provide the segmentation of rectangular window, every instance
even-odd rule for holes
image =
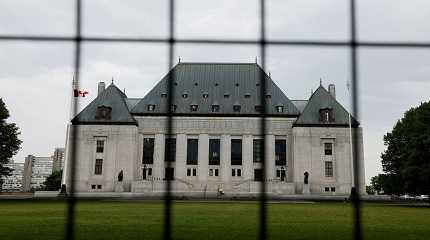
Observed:
[[[209,169],[209,176],[213,176],[213,169]]]
[[[219,176],[219,169],[214,169],[214,174],[215,176]]]
[[[103,159],[96,159],[95,164],[95,169],[94,174],[97,175],[101,175],[102,173]]]
[[[154,138],[144,138],[143,141],[143,150],[142,163],[145,164],[153,164],[154,148]]]
[[[231,165],[242,165],[242,139],[232,139],[231,142]]]
[[[331,187],[331,192],[335,192],[335,187]]]
[[[91,185],[91,189],[96,189],[96,185]]]
[[[236,173],[235,169],[232,169],[232,176],[235,176],[235,171]]]
[[[103,153],[104,151],[104,140],[97,140],[96,143],[96,152],[99,153]]]
[[[333,162],[330,161],[326,161],[325,164],[325,176],[328,177],[333,177]]]
[[[262,181],[263,179],[263,173],[262,169],[254,169],[254,181]]]
[[[286,165],[286,140],[284,139],[277,139],[279,140],[275,140],[275,163],[277,166],[282,165]]]
[[[332,155],[333,145],[332,143],[324,143],[324,151],[325,155]]]
[[[198,169],[194,168],[193,169],[193,176],[196,176],[196,172],[198,172],[196,170]]]
[[[241,169],[237,169],[237,176],[240,177],[241,175]]]
[[[254,139],[253,142],[253,162],[262,162],[262,153],[263,151],[264,143],[263,139]]]
[[[187,176],[191,176],[191,168],[187,168]]]
[[[174,180],[174,168],[165,168],[165,180]]]
[[[281,176],[281,172],[278,168],[278,170],[276,170],[276,177],[280,178]]]
[[[187,142],[187,162],[185,162],[189,165],[197,165],[198,163],[198,139],[188,139]]]
[[[97,189],[102,189],[102,185],[97,185]]]
[[[220,139],[209,139],[209,165],[220,165]]]
[[[325,187],[325,192],[329,192],[330,188],[329,187]]]
[[[152,168],[149,168],[147,169],[148,173],[147,175],[150,176],[152,176]]]
[[[165,161],[170,162],[174,162],[176,157],[176,138],[166,138],[165,141]]]

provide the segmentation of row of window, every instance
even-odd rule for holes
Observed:
[[[215,104],[211,106],[211,111],[214,112],[219,112],[220,110],[220,105]],[[275,108],[276,112],[280,113],[284,112],[284,106],[280,105],[276,105]],[[154,104],[148,104],[147,106],[147,110],[151,112],[155,111],[156,105]],[[197,112],[198,110],[198,105],[194,104],[191,104],[190,107],[190,111],[193,112]],[[240,112],[241,110],[241,105],[233,105],[233,112]],[[262,112],[262,106],[258,105],[255,106],[255,111],[258,112]],[[171,105],[171,112],[175,112],[177,108],[177,105]]]
[[[203,92],[202,94],[202,98],[205,99],[209,98],[209,94],[207,92]],[[185,99],[186,97],[187,99],[189,95],[187,91],[184,91],[181,96]],[[223,97],[227,99],[228,98],[230,97],[230,93],[226,92],[223,95]],[[168,97],[167,93],[161,93],[161,97],[163,98],[167,98]],[[245,93],[244,96],[246,98],[250,98],[251,96],[251,94],[249,93]],[[271,99],[271,94],[266,94],[265,97],[267,99]],[[238,86],[237,84],[236,86]]]
[[[187,150],[186,165],[198,165],[198,149],[199,139],[187,139]],[[143,149],[142,164],[153,164],[154,158],[155,138],[144,138],[143,143]],[[220,139],[209,139],[209,155],[208,157],[209,165],[220,165]],[[231,158],[231,165],[242,165],[242,139],[231,139],[231,150],[230,154]],[[286,165],[287,156],[286,153],[286,139],[277,139],[275,142],[275,165]],[[165,161],[169,161],[171,162],[175,161],[176,155],[176,138],[165,138]],[[253,162],[262,162],[264,147],[264,139],[253,139]]]
[[[174,168],[165,168],[165,180],[174,180]],[[262,181],[263,179],[263,173],[262,169],[254,169],[254,181]],[[143,175],[142,173],[143,180],[147,180],[152,174],[151,168],[144,168],[143,171]],[[231,176],[234,177],[241,177],[242,175],[242,169],[238,168],[234,168],[233,167]],[[215,168],[210,168],[208,172],[208,175],[212,177],[213,176],[218,177],[219,175],[219,169]],[[187,168],[186,176],[197,176],[197,168]],[[277,177],[284,181],[285,179],[286,174],[286,170],[282,169],[283,170],[277,170]],[[278,175],[279,172],[279,177]]]
[[[331,161],[325,161],[325,177],[334,177],[333,162]],[[95,163],[95,167],[94,174],[96,175],[100,175],[102,174],[103,164],[103,159],[96,159]],[[282,168],[276,170],[276,176],[279,178],[284,179],[286,171]],[[143,170],[143,175],[145,180],[147,176],[151,176],[152,174],[152,168],[146,168],[146,166]],[[187,176],[196,176],[197,174],[197,169],[195,168],[187,168]],[[238,176],[238,177],[242,176],[242,173],[240,168],[232,168],[232,176]],[[218,176],[218,169],[209,169],[209,176]]]

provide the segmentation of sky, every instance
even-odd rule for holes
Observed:
[[[23,162],[26,155],[51,156],[55,147],[65,147],[66,126],[70,118],[71,83],[73,76],[73,64],[74,44],[64,42],[26,42],[0,41],[0,96],[5,102],[11,114],[9,121],[17,123],[21,130],[22,148],[13,159],[18,162]],[[403,115],[406,110],[430,99],[430,49],[363,48],[358,49],[359,120],[364,132],[364,148],[365,170],[367,180],[381,172],[380,155],[384,150],[383,137]],[[96,97],[98,81],[110,83],[112,79],[119,88],[124,89],[129,97],[142,97],[168,72],[168,46],[160,43],[83,43],[82,48],[81,88],[90,92],[89,96],[80,99],[80,109]],[[350,79],[350,49],[342,47],[317,47],[267,46],[266,72],[270,72],[273,79],[290,99],[308,99],[312,91],[319,86],[320,79],[326,88],[331,82],[336,85],[337,100],[350,110],[349,96],[346,86]],[[266,0],[266,33],[269,40],[324,40],[345,41],[349,39],[349,0]],[[226,39],[244,39],[259,40],[259,0],[176,0],[175,37],[182,38]],[[151,37],[164,38],[168,33],[168,17],[167,0],[148,1],[144,0],[125,0],[119,1],[97,0],[83,0],[83,12],[82,31],[85,36]],[[430,0],[357,0],[358,39],[364,41],[410,41],[429,42],[428,20],[430,16]],[[0,0],[0,35],[28,34],[36,35],[74,36],[74,0]],[[182,62],[256,62],[261,63],[258,46],[175,44],[174,63],[181,57]]]

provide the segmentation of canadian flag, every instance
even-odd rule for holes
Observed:
[[[74,89],[73,92],[73,96],[76,97],[84,97],[88,94],[90,93],[87,91],[83,91],[76,89]]]

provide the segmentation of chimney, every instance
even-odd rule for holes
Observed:
[[[103,82],[99,82],[98,85],[98,95],[100,95],[105,89],[105,83]]]
[[[336,98],[335,85],[333,84],[329,84],[328,88],[329,92],[332,96],[335,100]]]

